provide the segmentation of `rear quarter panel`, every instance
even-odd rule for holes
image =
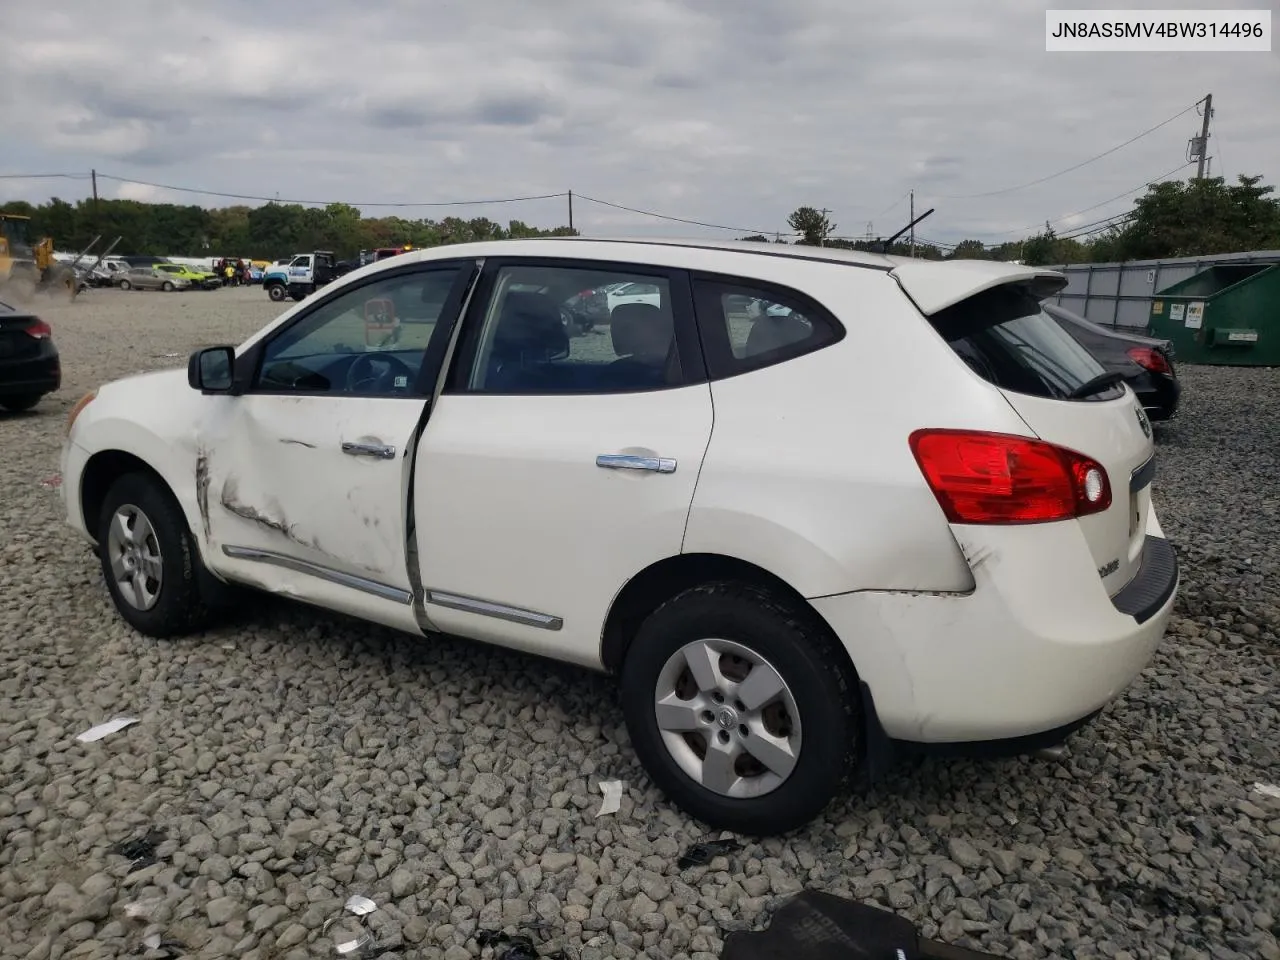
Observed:
[[[756,278],[799,289],[828,308],[847,329],[845,339],[815,353],[712,383],[715,425],[693,502],[684,545],[685,551],[719,553],[750,561],[782,578],[807,598],[871,589],[964,593],[975,586],[969,566],[908,447],[908,434],[920,427],[976,428],[1028,435],[1027,427],[999,394],[972,376],[885,272],[826,264],[787,263],[761,269]]]

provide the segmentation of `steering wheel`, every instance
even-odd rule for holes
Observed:
[[[413,369],[402,360],[392,354],[376,352],[359,354],[347,370],[346,387],[348,393],[374,393],[409,392],[416,375]]]

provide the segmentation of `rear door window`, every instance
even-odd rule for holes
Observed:
[[[817,350],[834,343],[843,337],[844,329],[834,317],[814,301],[796,291],[751,281],[701,275],[694,279],[695,305],[710,377],[719,379],[777,364]]]
[[[1123,385],[1116,384],[1074,395],[1107,373],[1101,363],[1044,310],[1041,301],[1020,285],[1004,285],[981,293],[934,315],[929,321],[964,361],[980,376],[997,387],[1036,397],[1093,401],[1114,399],[1123,394]]]

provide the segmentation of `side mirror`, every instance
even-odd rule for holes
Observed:
[[[188,382],[191,387],[205,393],[231,393],[234,382],[234,348],[229,346],[220,346],[197,350],[191,354],[188,366]]]

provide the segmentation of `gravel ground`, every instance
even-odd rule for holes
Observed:
[[[181,364],[192,347],[240,339],[281,310],[256,289],[179,294],[91,291],[75,303],[46,306],[65,363],[65,388],[25,416],[0,415],[0,611],[5,639],[0,661],[0,958],[166,956],[143,941],[154,934],[185,943],[187,956],[254,958],[334,956],[332,919],[350,894],[368,895],[380,905],[368,922],[387,956],[461,958],[494,955],[475,939],[483,929],[530,930],[571,957],[716,957],[726,930],[760,925],[780,899],[808,885],[890,906],[934,936],[1017,958],[1280,958],[1280,802],[1254,790],[1254,783],[1280,784],[1280,718],[1275,687],[1280,625],[1280,372],[1184,367],[1184,417],[1162,433],[1156,505],[1184,560],[1184,587],[1169,637],[1151,667],[1097,723],[1073,739],[1066,760],[911,763],[869,794],[840,803],[821,821],[790,838],[756,842],[684,872],[675,861],[703,832],[659,797],[633,759],[610,683],[589,673],[459,641],[415,639],[276,600],[219,631],[178,642],[153,642],[132,634],[113,613],[94,558],[63,525],[57,492],[42,483],[56,473],[65,411],[85,389],[135,371]],[[114,715],[141,721],[92,745],[74,735]],[[601,779],[627,782],[620,812],[597,818]]]

